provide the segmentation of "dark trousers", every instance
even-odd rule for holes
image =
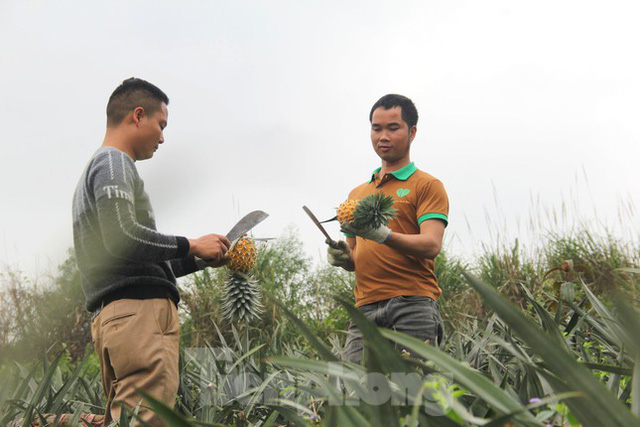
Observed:
[[[435,346],[439,346],[442,340],[444,331],[442,321],[436,301],[428,297],[420,296],[400,296],[390,299],[376,302],[359,307],[363,314],[378,326],[404,333]],[[343,360],[358,363],[362,361],[363,345],[362,334],[352,320],[348,328],[348,334],[343,355]]]

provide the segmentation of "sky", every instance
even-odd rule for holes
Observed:
[[[169,123],[163,144],[151,160],[136,163],[153,204],[159,231],[195,238],[211,232],[225,234],[243,214],[259,208],[271,216],[254,230],[254,237],[276,237],[295,229],[311,259],[324,262],[324,238],[302,211],[302,205],[308,205],[320,218],[330,218],[351,189],[367,179],[380,162],[370,144],[368,115],[372,104],[385,93],[400,93],[413,99],[421,116],[410,156],[418,167],[443,181],[451,203],[444,250],[469,257],[484,244],[517,237],[537,243],[547,234],[579,222],[638,241],[640,222],[637,213],[640,176],[640,106],[639,3],[634,1],[538,1],[534,2],[441,0],[401,1],[138,1],[83,2],[79,1],[0,0],[0,190],[0,269],[20,270],[35,276],[54,271],[72,245],[71,198],[83,168],[104,137],[106,99],[121,81],[133,75],[153,82],[169,94]],[[337,239],[339,225],[331,223],[327,229]]]

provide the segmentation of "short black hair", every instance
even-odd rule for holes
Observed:
[[[156,86],[149,82],[138,78],[133,77],[123,81],[114,91],[109,98],[106,109],[108,126],[115,126],[121,123],[128,113],[139,106],[143,107],[146,113],[151,114],[160,109],[161,103],[169,104],[169,100],[166,94]]]
[[[369,119],[371,123],[372,117],[375,110],[380,107],[384,108],[386,110],[396,107],[400,107],[402,119],[407,123],[409,128],[410,128],[416,125],[418,121],[418,112],[412,100],[404,96],[396,94],[387,94],[379,99],[373,106],[370,112]]]

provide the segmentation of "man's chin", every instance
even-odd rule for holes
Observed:
[[[384,161],[388,163],[394,163],[398,160],[397,156],[390,155],[389,153],[377,153],[379,158]]]

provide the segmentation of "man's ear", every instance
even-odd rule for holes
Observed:
[[[417,130],[417,126],[415,125],[413,125],[410,130],[409,133],[409,139],[411,143],[415,137]]]
[[[136,126],[137,126],[142,119],[145,115],[145,111],[143,107],[139,106],[133,110],[133,120]]]

